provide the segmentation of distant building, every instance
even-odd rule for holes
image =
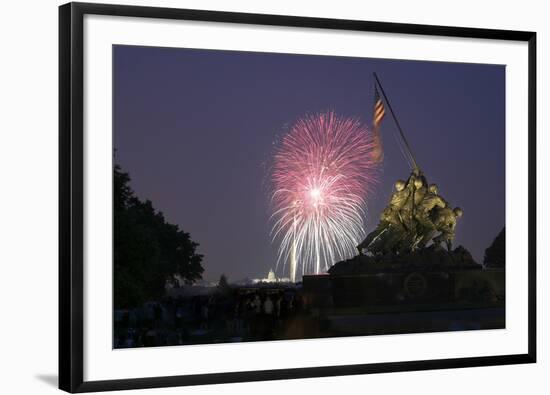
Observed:
[[[283,277],[281,278],[277,277],[273,269],[270,269],[266,278],[258,279],[252,279],[252,283],[254,284],[261,283],[287,283],[291,280],[287,277]]]

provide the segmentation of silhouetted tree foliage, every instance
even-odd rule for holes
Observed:
[[[484,260],[484,264],[488,267],[505,267],[505,226],[497,236],[493,242],[485,251]]]
[[[114,303],[116,308],[138,307],[148,300],[157,299],[165,294],[166,283],[176,284],[179,278],[189,283],[201,278],[204,269],[201,265],[202,255],[196,253],[197,243],[191,240],[189,233],[184,232],[176,225],[166,222],[162,213],[154,209],[150,200],[140,201],[129,186],[130,178],[117,164],[114,169],[113,195],[114,219]]]

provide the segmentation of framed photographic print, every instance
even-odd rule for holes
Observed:
[[[70,3],[60,7],[59,62],[60,154],[60,275],[59,384],[64,391],[79,392],[525,363],[536,361],[536,186],[535,151],[536,117],[536,34],[527,32],[98,4]]]

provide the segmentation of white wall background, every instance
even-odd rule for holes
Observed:
[[[2,8],[0,27],[0,210],[0,335],[0,392],[8,394],[32,394],[55,393],[57,385],[57,60],[57,7],[61,2],[54,0],[5,1]],[[547,21],[548,12],[543,1],[482,1],[463,0],[459,2],[390,0],[383,2],[341,0],[337,2],[331,1],[280,0],[267,2],[248,0],[214,0],[130,1],[118,0],[117,3],[309,16],[524,30],[533,30],[538,32],[538,178],[539,224],[550,221],[550,209],[544,206],[550,188],[543,183],[548,179],[546,171],[550,171],[550,155],[544,153],[550,148],[550,139],[544,132],[550,116],[545,110],[550,100],[550,79],[547,74],[550,64],[550,26]],[[330,393],[439,394],[548,394],[550,383],[545,373],[550,373],[550,351],[545,333],[550,315],[545,310],[550,294],[544,287],[547,277],[545,265],[550,253],[543,250],[548,240],[549,232],[539,225],[538,283],[539,345],[539,362],[535,365],[478,368],[252,383],[125,392],[130,393],[168,393],[205,394],[221,391],[231,394]]]

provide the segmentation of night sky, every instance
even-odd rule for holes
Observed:
[[[199,252],[204,254],[205,279],[215,281],[224,272],[232,282],[247,278],[265,277],[271,267],[275,268],[277,246],[270,241],[269,166],[276,141],[292,123],[305,114],[332,110],[341,115],[358,117],[370,126],[373,106],[373,71],[377,72],[420,166],[430,183],[438,183],[440,193],[451,205],[463,207],[464,215],[458,222],[455,245],[463,244],[481,263],[484,251],[505,224],[505,66],[338,57],[124,46],[114,46],[114,134],[115,160],[132,178],[131,185],[140,199],[150,199],[169,221],[178,225],[200,244]],[[380,212],[388,202],[394,181],[408,178],[410,170],[397,145],[395,125],[388,111],[381,128],[385,158],[380,170],[378,187],[368,200],[367,233],[377,225]]]

